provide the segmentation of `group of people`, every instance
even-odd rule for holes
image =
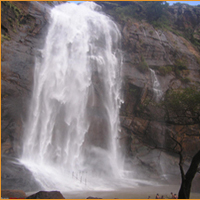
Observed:
[[[170,198],[174,199],[178,199],[178,196],[175,194],[174,194],[171,192],[172,197]]]
[[[171,194],[171,199],[178,199],[178,197],[175,193],[174,195],[172,191]],[[156,194],[155,200],[156,199],[164,199],[164,198],[163,194],[162,196],[159,196],[159,194]],[[150,199],[150,196],[148,196],[148,199]]]

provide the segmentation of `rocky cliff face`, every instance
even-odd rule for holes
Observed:
[[[124,82],[124,104],[121,111],[122,127],[132,131],[132,133],[140,137],[148,132],[153,137],[159,138],[160,132],[163,132],[167,130],[179,130],[189,132],[195,132],[199,133],[199,124],[188,125],[186,121],[186,125],[176,123],[175,119],[168,123],[164,111],[158,107],[158,98],[160,94],[164,98],[167,91],[171,89],[176,90],[182,88],[186,88],[199,83],[200,69],[199,58],[199,52],[191,43],[181,36],[178,36],[169,31],[164,30],[154,29],[153,26],[145,22],[133,21],[126,22],[122,29],[123,39],[123,47],[125,51],[124,62],[124,69],[123,69],[125,81]],[[177,62],[180,62],[185,65],[185,69],[178,69]],[[155,87],[155,80],[159,86]]]
[[[144,5],[134,2],[122,5],[101,2],[101,4],[106,11],[118,21],[123,36],[124,64],[123,70],[124,80],[123,93],[124,91],[124,103],[121,109],[121,117],[122,135],[121,139],[125,144],[127,154],[132,157],[132,166],[142,165],[145,169],[140,168],[141,173],[151,177],[161,173],[166,174],[171,170],[171,174],[176,174],[178,169],[178,160],[174,159],[172,160],[169,155],[165,155],[165,160],[155,149],[166,150],[173,153],[177,152],[176,145],[173,141],[174,139],[182,144],[183,152],[185,157],[189,158],[200,149],[200,126],[199,121],[197,123],[188,118],[184,120],[180,121],[172,114],[167,112],[161,105],[169,91],[177,91],[186,88],[192,88],[195,84],[199,89],[200,67],[199,40],[198,35],[200,34],[199,30],[200,8],[179,4],[168,8],[167,15],[171,24],[166,27],[157,27],[152,25],[147,19],[143,20],[125,15],[128,11],[128,7],[133,6],[137,13],[144,12]],[[200,182],[200,176],[197,176],[195,181]],[[150,173],[146,174],[147,168]],[[124,5],[125,13],[122,8]],[[197,117],[199,119],[199,113]]]
[[[37,185],[30,173],[22,166],[13,164],[16,162],[12,157],[17,157],[20,152],[22,134],[23,132],[23,124],[26,119],[26,115],[28,110],[28,105],[31,95],[33,80],[33,76],[35,56],[39,54],[39,49],[44,45],[44,38],[48,25],[48,9],[41,4],[36,2],[1,2],[1,12],[2,16],[1,27],[1,45],[2,49],[1,58],[1,83],[2,117],[1,126],[2,124],[1,135],[2,169],[2,188],[16,189],[16,184],[18,189],[28,190],[37,189]],[[29,181],[33,182],[30,185]]]
[[[16,154],[17,150],[19,147],[19,141],[23,128],[23,121],[25,120],[29,101],[31,94],[33,79],[33,75],[35,55],[42,46],[44,42],[44,37],[47,25],[47,9],[37,2],[1,2],[2,22],[1,27],[2,33],[1,37],[2,41],[1,70],[2,77],[1,82],[2,92],[1,90],[2,100],[2,154]]]
[[[139,163],[156,173],[160,170],[165,172],[170,166],[174,166],[174,161],[170,160],[169,155],[164,155],[168,160],[164,167],[160,165],[156,165],[157,162],[164,163],[160,159],[160,152],[154,149],[164,147],[170,146],[166,136],[168,132],[172,132],[178,135],[186,135],[182,140],[185,140],[184,147],[187,156],[193,155],[195,151],[200,148],[199,142],[200,138],[200,125],[197,123],[192,123],[178,124],[174,118],[169,122],[166,118],[166,113],[164,109],[158,106],[169,90],[174,90],[195,86],[199,84],[200,72],[200,56],[199,52],[200,32],[200,8],[186,5],[178,5],[169,7],[167,11],[170,17],[172,24],[170,28],[157,28],[146,20],[132,17],[124,18],[117,16],[116,12],[125,5],[99,2],[103,7],[104,11],[110,15],[118,22],[122,35],[122,46],[124,54],[124,62],[123,71],[124,81],[123,85],[124,101],[121,110],[121,123],[122,129],[121,136],[121,140],[125,145],[125,151],[130,159],[133,166]],[[44,38],[48,25],[48,4],[35,2],[1,2],[2,6],[2,48],[1,67],[2,79],[1,83],[2,91],[2,155],[16,156],[20,151],[20,143],[23,130],[23,122],[25,121],[32,88],[34,64],[35,56],[40,56],[38,49],[41,49],[44,43]],[[134,1],[135,12],[139,15],[143,13],[143,6]],[[195,137],[188,137],[186,133],[192,133]],[[148,155],[155,159],[148,160]]]

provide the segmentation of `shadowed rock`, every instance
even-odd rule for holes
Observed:
[[[4,189],[6,190],[1,190],[1,198],[18,198],[22,199],[26,198],[26,195],[24,191],[20,190],[14,190]]]
[[[25,199],[65,199],[62,194],[58,191],[48,191],[50,192],[46,191],[40,191],[36,193],[31,195]]]

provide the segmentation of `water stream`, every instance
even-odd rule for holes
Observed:
[[[97,11],[101,8],[93,2],[87,2],[77,5],[68,3],[57,6],[51,10],[51,21],[44,48],[41,52],[42,56],[36,60],[34,79],[34,87],[30,109],[24,133],[23,152],[20,160],[33,174],[35,178],[44,189],[57,189],[61,190],[82,189],[86,187],[90,189],[101,188],[103,187],[108,188],[109,182],[114,179],[120,179],[123,175],[123,160],[118,139],[119,125],[119,111],[121,99],[120,89],[121,87],[121,73],[122,57],[119,49],[120,45],[120,33],[115,23],[106,16]]]
[[[162,97],[163,93],[159,82],[155,72],[153,69],[150,69],[153,86],[154,96],[156,102],[158,102]]]

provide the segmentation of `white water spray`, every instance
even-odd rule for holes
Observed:
[[[120,146],[118,141],[119,123],[119,112],[121,97],[120,93],[121,81],[120,77],[122,60],[119,49],[120,39],[120,33],[115,23],[106,16],[96,11],[100,7],[91,2],[78,5],[66,3],[55,7],[51,12],[51,23],[46,40],[45,46],[42,51],[42,58],[36,60],[34,85],[32,101],[30,107],[30,114],[25,128],[23,146],[23,153],[20,160],[27,168],[31,170],[36,180],[46,189],[57,189],[61,190],[89,188],[101,187],[101,179],[107,179],[120,178],[122,174],[123,162],[120,152]]]
[[[153,84],[153,89],[155,96],[155,100],[158,102],[162,97],[163,93],[159,82],[155,72],[154,70],[150,69],[151,73],[151,76]]]

